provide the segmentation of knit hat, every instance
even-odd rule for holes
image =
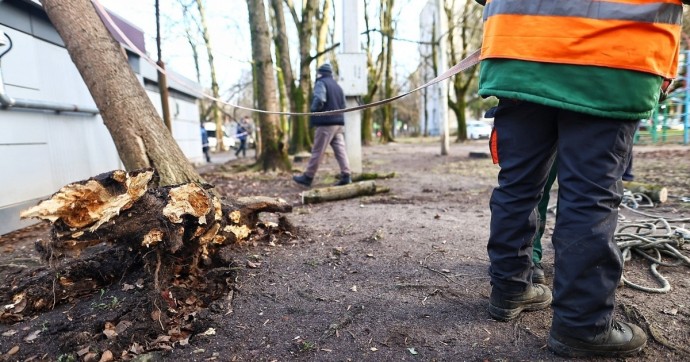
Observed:
[[[332,74],[332,68],[330,64],[326,63],[325,63],[318,68],[318,72],[321,73],[328,74]]]

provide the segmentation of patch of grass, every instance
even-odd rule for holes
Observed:
[[[308,352],[316,350],[317,346],[315,342],[304,340],[299,345],[299,351],[302,352]]]
[[[104,298],[102,298],[102,293],[100,298],[99,296],[99,301],[97,302],[93,302],[91,305],[92,308],[100,310],[112,310],[117,308],[124,299],[123,297],[123,300],[119,300],[116,296],[112,296]]]
[[[59,362],[76,362],[77,360],[77,358],[72,354],[63,354],[59,355],[56,361]]]
[[[318,260],[315,259],[311,259],[303,263],[309,266],[314,267],[318,266],[319,264]]]

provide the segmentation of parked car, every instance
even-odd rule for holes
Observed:
[[[467,121],[466,124],[467,134],[467,138],[474,140],[484,138],[489,138],[492,130],[492,126],[487,123],[480,121]]]
[[[224,127],[222,128],[223,132],[223,150],[219,150],[218,147],[216,125],[214,122],[204,122],[204,126],[207,132],[209,140],[209,147],[213,150],[217,152],[223,151],[227,151],[235,147],[236,142],[235,138],[230,136],[228,130]]]

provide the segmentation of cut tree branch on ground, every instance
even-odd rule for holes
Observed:
[[[663,203],[667,201],[668,197],[668,191],[666,187],[660,185],[631,181],[623,181],[624,188],[634,193],[640,193],[645,195],[650,198],[652,202],[657,203]]]
[[[335,186],[322,188],[318,188],[302,192],[301,196],[303,204],[311,204],[353,198],[363,196],[368,196],[380,193],[386,193],[390,191],[390,189],[386,187],[377,186],[374,181],[365,181],[361,182],[357,182],[341,186]]]
[[[212,186],[194,183],[155,188],[157,174],[152,168],[129,172],[119,170],[99,175],[90,179],[66,185],[48,199],[21,213],[21,218],[36,218],[49,221],[53,227],[51,241],[37,241],[36,248],[44,259],[50,264],[28,278],[22,277],[7,281],[0,289],[0,303],[7,306],[0,312],[0,322],[15,322],[33,314],[52,309],[56,305],[90,293],[114,282],[133,269],[145,267],[149,272],[154,299],[183,300],[180,296],[173,295],[174,286],[183,284],[189,289],[219,287],[205,278],[211,275],[219,275],[225,284],[224,273],[217,273],[212,269],[227,269],[229,262],[219,252],[224,246],[245,242],[265,233],[264,228],[289,232],[291,226],[282,215],[277,225],[263,224],[259,218],[260,212],[287,213],[293,208],[283,199],[256,196],[239,198],[235,200],[221,200],[211,192]],[[224,291],[216,291],[221,295],[227,294],[227,284]]]
[[[396,174],[395,172],[379,174],[380,173],[373,173],[369,172],[371,173],[364,173],[356,174],[352,176],[352,181],[355,182],[366,181],[370,180],[383,179],[395,178]]]

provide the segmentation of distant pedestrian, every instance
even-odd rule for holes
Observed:
[[[345,185],[351,183],[351,176],[343,132],[344,118],[343,114],[314,116],[310,117],[310,126],[315,127],[314,141],[311,156],[306,169],[302,175],[293,176],[294,181],[305,186],[310,186],[317,171],[322,158],[329,144],[333,150],[340,169],[340,178],[336,185]],[[345,100],[343,90],[333,78],[331,64],[323,64],[318,68],[311,106],[311,112],[321,112],[345,109]]]
[[[207,162],[209,163],[211,162],[209,150],[210,150],[209,143],[208,133],[203,123],[204,122],[200,123],[200,128],[202,144],[202,150]]]
[[[236,136],[240,142],[239,146],[235,153],[235,155],[237,158],[241,152],[244,158],[246,155],[247,140],[249,132],[249,126],[248,117],[244,116],[239,122],[236,131]]]

